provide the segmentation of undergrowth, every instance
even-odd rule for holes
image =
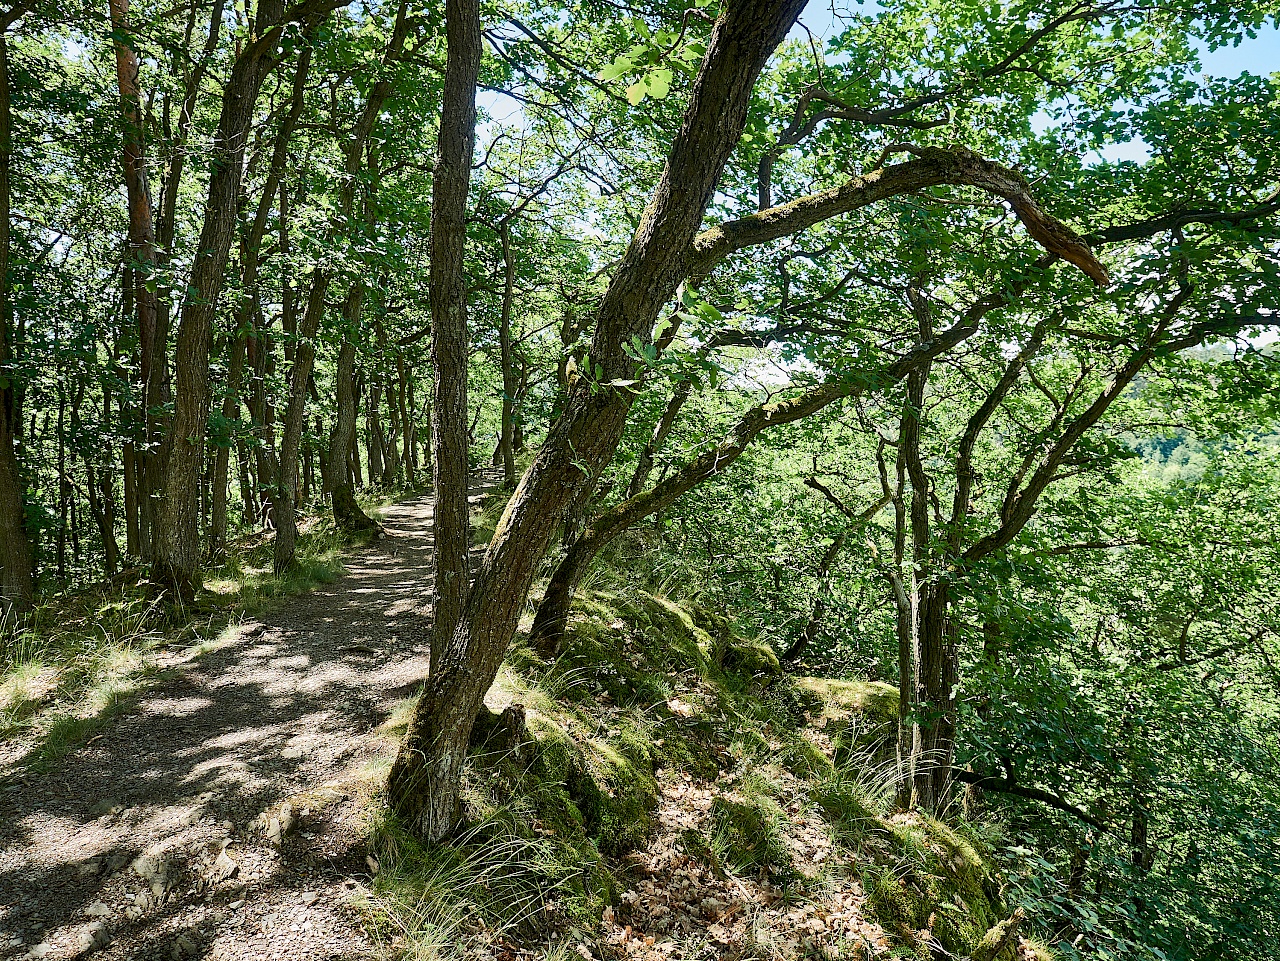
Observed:
[[[895,814],[897,694],[888,684],[787,676],[768,645],[746,636],[725,611],[700,605],[697,594],[677,599],[660,592],[646,572],[600,573],[575,601],[567,635],[554,657],[541,655],[519,634],[491,691],[464,775],[465,828],[441,846],[421,847],[384,811],[376,817],[370,839],[381,865],[367,916],[392,957],[442,959],[499,954],[512,945],[537,945],[535,957],[622,957],[602,940],[602,922],[625,904],[624,892],[635,883],[634,856],[654,838],[662,783],[710,784],[714,794],[701,827],[680,834],[679,848],[720,877],[750,882],[797,906],[820,897],[822,891],[851,884],[866,894],[865,913],[884,930],[885,949],[924,959],[939,951],[963,958],[1004,914],[980,830],[956,829],[924,816]],[[821,823],[836,856],[823,866],[799,862],[792,838],[801,824]],[[758,942],[745,956],[776,957],[776,942],[762,913]],[[397,738],[407,713],[401,711],[385,729]],[[513,733],[501,721],[520,714],[524,727]],[[840,956],[829,944],[813,956]]]

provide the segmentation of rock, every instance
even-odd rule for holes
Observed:
[[[277,847],[281,846],[285,837],[292,833],[298,824],[298,818],[294,807],[291,803],[287,802],[280,806],[275,814],[264,814],[265,827],[265,835],[268,842]]]
[[[99,858],[95,858],[84,862],[77,866],[78,876],[85,877],[93,877],[101,873],[104,864],[103,860]]]
[[[135,905],[130,905],[124,909],[125,916],[130,920],[135,920],[139,918],[144,914],[143,909]]]
[[[237,900],[228,904],[228,909],[234,911],[238,910],[245,904],[244,900]]]
[[[309,905],[313,904],[318,898],[318,894],[313,891],[306,891],[301,894],[301,900],[304,904]]]
[[[219,854],[213,865],[211,876],[216,883],[233,878],[239,871],[239,865],[227,853],[224,848]]]
[[[33,946],[27,953],[25,958],[36,959],[47,957],[54,949],[54,945],[46,941]]]
[[[124,806],[118,799],[108,799],[100,800],[91,807],[88,815],[90,819],[96,819],[102,817],[116,814],[125,809]]]
[[[85,915],[92,917],[97,917],[101,918],[111,916],[112,910],[108,905],[101,901],[98,901],[91,904],[84,909]]]
[[[162,884],[168,881],[168,868],[167,859],[164,852],[153,848],[137,856],[132,863],[132,867],[135,873],[145,880],[154,884],[158,882]]]
[[[171,957],[176,961],[187,958],[196,956],[200,950],[198,942],[188,933],[184,933],[175,940],[171,949]]]
[[[91,924],[80,933],[78,941],[78,949],[85,954],[102,949],[110,943],[111,937],[106,925],[101,920]]]
[[[125,851],[117,851],[112,854],[107,863],[107,869],[108,873],[114,873],[129,865],[133,858],[129,852]]]

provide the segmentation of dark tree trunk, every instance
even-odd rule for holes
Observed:
[[[448,385],[437,384],[433,417],[438,496],[444,497],[446,484],[462,484],[447,504],[447,523],[437,528],[437,550],[447,535],[453,557],[445,570],[453,572],[446,622],[454,627],[433,637],[432,674],[417,705],[389,779],[389,800],[407,824],[430,840],[440,838],[455,824],[460,787],[459,776],[471,727],[515,629],[536,571],[568,509],[587,495],[619,444],[631,398],[628,392],[604,385],[635,374],[624,347],[634,335],[648,341],[659,313],[685,275],[691,247],[726,160],[741,136],[752,88],[767,59],[794,22],[804,0],[744,0],[729,7],[717,23],[666,166],[644,218],[602,300],[586,370],[603,372],[598,385],[580,377],[570,386],[566,408],[514,494],[469,592],[466,588],[465,409],[457,381],[466,359],[437,353],[433,365],[437,378],[450,377]],[[441,128],[458,138],[459,149],[451,152],[469,171],[474,112],[475,70],[480,41],[475,3],[451,0],[448,28],[453,86],[446,80],[445,102],[466,129]],[[451,348],[465,347],[465,325],[459,309],[445,318],[445,329],[434,315],[435,335]],[[457,206],[451,241],[461,249],[465,190],[450,200]],[[462,284],[460,258],[447,283]],[[443,306],[433,294],[433,311]]]
[[[380,417],[380,412],[382,385],[376,374],[371,373],[366,394],[366,407],[365,414],[367,465],[370,485],[385,483],[383,459],[384,438]]]
[[[273,506],[276,531],[274,542],[274,571],[278,577],[295,565],[297,529],[295,511],[298,496],[297,485],[301,439],[305,428],[307,391],[315,357],[315,339],[324,309],[329,277],[327,270],[318,269],[314,272],[308,302],[299,325],[290,380],[289,394],[280,443],[278,475],[274,480]]]
[[[496,452],[503,469],[505,489],[515,489],[516,475],[514,441],[515,397],[518,387],[518,379],[515,373],[511,331],[511,314],[513,305],[515,274],[515,264],[511,246],[509,221],[503,220],[499,229],[504,268],[504,286],[499,325],[500,359],[503,389],[499,441]]]
[[[355,451],[357,408],[355,384],[355,364],[356,346],[351,337],[359,322],[363,290],[362,284],[355,282],[344,304],[345,333],[339,352],[335,373],[337,397],[335,421],[329,439],[329,476],[326,486],[330,489],[334,522],[338,529],[350,534],[377,529],[378,525],[364,513],[356,499],[350,466],[351,453]]]
[[[71,492],[71,485],[68,477],[66,464],[65,425],[66,402],[63,373],[59,369],[57,384],[56,454],[58,485],[58,510],[59,522],[56,537],[56,562],[59,581],[65,584],[67,577],[67,564],[66,547],[68,528],[68,504]]]
[[[239,441],[237,432],[236,438],[228,437],[225,444],[218,445],[214,454],[209,531],[208,556],[210,562],[216,562],[225,556],[227,541],[227,513],[230,455],[232,444]],[[232,335],[225,395],[222,402],[221,413],[224,423],[230,424],[239,420],[240,398],[246,349],[245,337],[243,333],[238,332]]]
[[[130,440],[123,444],[123,464],[124,505],[126,536],[126,553],[130,558],[140,558],[141,549],[139,540],[137,481],[140,470],[140,465],[134,442]]]
[[[386,391],[389,416],[389,430],[388,439],[385,449],[385,460],[383,480],[383,486],[387,488],[393,488],[401,474],[401,462],[399,448],[399,408],[395,398],[393,390],[389,384]]]
[[[125,275],[132,281],[128,298],[135,310],[139,344],[139,404],[142,445],[134,451],[139,469],[135,476],[135,505],[141,513],[141,549],[144,559],[153,557],[155,527],[154,498],[162,481],[158,458],[162,427],[160,407],[167,399],[165,393],[167,324],[162,324],[155,285],[157,260],[153,213],[145,151],[143,119],[141,115],[139,77],[140,63],[128,24],[129,0],[109,0],[109,10],[113,31],[117,81],[121,102],[123,145],[122,159],[128,211],[128,250]]]
[[[409,373],[402,354],[397,356],[398,381],[395,402],[397,407],[399,435],[397,441],[401,446],[399,461],[406,487],[412,489],[417,487],[416,466],[416,459],[413,447],[413,418],[408,398],[409,388]],[[463,418],[465,424],[465,410]]]
[[[21,613],[29,611],[34,603],[34,553],[24,525],[23,487],[15,442],[21,428],[14,382],[7,377],[0,379],[0,612],[11,610]],[[0,372],[6,373],[14,360],[13,325],[8,283],[8,273],[10,253],[11,141],[12,119],[7,37],[6,31],[18,14],[15,6],[0,24]]]

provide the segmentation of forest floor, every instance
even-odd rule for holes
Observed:
[[[31,765],[42,746],[27,739],[0,743],[0,958],[207,959],[349,959],[375,953],[355,906],[366,897],[373,865],[367,858],[362,812],[395,741],[378,730],[427,673],[432,549],[430,499],[423,497],[388,507],[385,539],[346,554],[343,578],[221,632],[215,639],[182,651],[160,651],[151,683],[115,721],[53,765]]]

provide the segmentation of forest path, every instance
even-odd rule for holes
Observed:
[[[351,905],[366,893],[370,873],[360,815],[377,764],[395,751],[395,740],[379,732],[397,702],[411,695],[428,671],[431,551],[431,503],[425,496],[388,509],[385,539],[345,555],[346,574],[334,583],[287,601],[262,617],[227,629],[211,649],[160,656],[163,674],[120,719],[42,774],[0,769],[0,957],[135,959],[355,959],[376,955]]]

